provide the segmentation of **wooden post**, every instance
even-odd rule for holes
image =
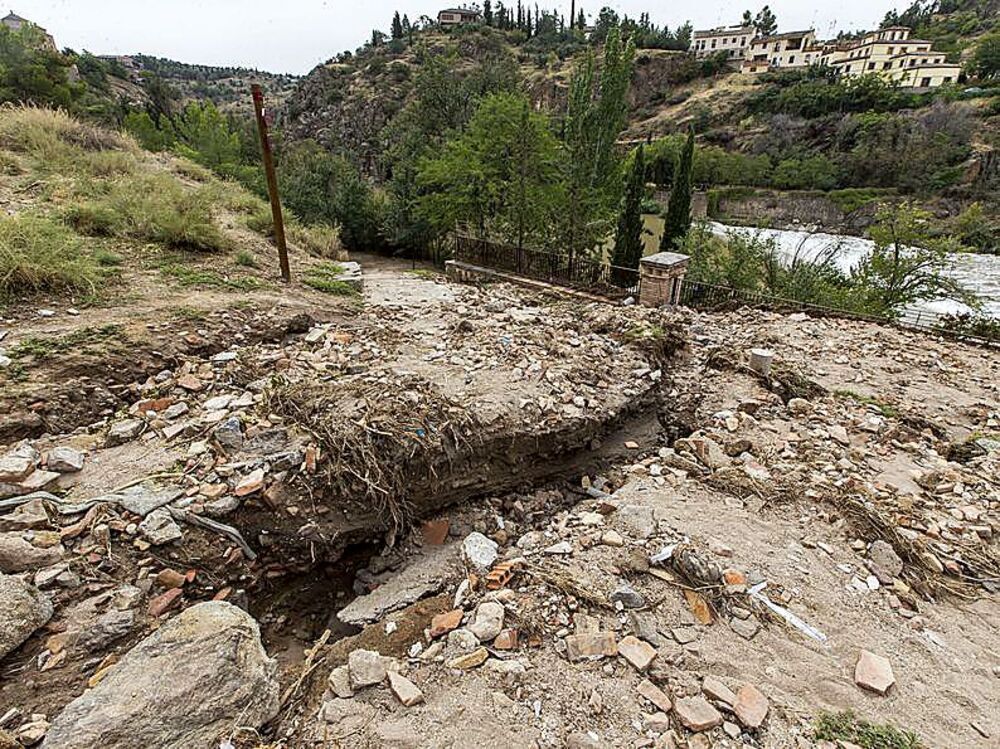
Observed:
[[[277,245],[282,278],[287,282],[291,280],[289,263],[284,229],[282,213],[277,181],[268,133],[268,126],[264,115],[263,98],[261,87],[257,84],[252,84],[252,93],[258,129],[261,143],[263,164],[266,176],[272,212],[276,245]]]

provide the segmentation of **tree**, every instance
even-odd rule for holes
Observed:
[[[665,226],[660,245],[661,252],[676,250],[690,229],[692,221],[691,214],[692,168],[694,154],[695,136],[693,128],[689,128],[687,140],[679,159],[665,216]]]
[[[403,37],[403,27],[399,11],[396,11],[393,17],[391,27],[391,36],[392,40],[401,40]]]
[[[752,13],[749,9],[744,11],[741,22],[743,26],[748,27],[753,26],[754,22],[754,18]]]
[[[519,248],[529,241],[545,244],[559,186],[556,165],[558,144],[551,132],[547,117],[534,111],[524,94],[498,93],[484,98],[465,131],[450,140],[432,157],[423,160],[419,167],[418,180],[422,193],[417,200],[417,213],[439,231],[449,231],[462,223],[483,237],[513,235]]]
[[[645,168],[644,149],[641,144],[634,154],[619,217],[612,256],[612,265],[628,268],[638,268],[643,252],[642,234],[644,229],[642,211],[642,205],[645,194]]]
[[[82,92],[82,87],[71,84],[69,76],[72,60],[52,49],[44,34],[37,26],[26,24],[17,32],[0,24],[0,101],[27,102],[41,106],[68,107],[74,103]]]
[[[563,125],[563,165],[566,203],[563,210],[564,247],[571,262],[576,255],[594,249],[601,238],[609,234],[619,200],[620,188],[616,142],[625,124],[626,110],[625,98],[632,72],[635,48],[631,40],[624,44],[616,25],[608,32],[599,82],[596,75],[593,51],[589,49],[585,59],[574,72],[570,83],[566,116]]]
[[[491,0],[484,0],[483,9],[483,17],[484,21],[487,26],[494,26],[494,15]]]
[[[948,254],[956,249],[953,240],[935,238],[930,235],[932,215],[910,203],[882,206],[877,215],[877,221],[869,231],[874,246],[872,252],[852,271],[852,283],[865,300],[867,310],[876,314],[896,316],[906,307],[915,303],[944,297],[970,302],[970,295],[961,285],[943,274],[948,264]]]
[[[205,166],[223,174],[240,163],[242,150],[239,135],[231,130],[229,122],[217,109],[210,100],[201,105],[195,102],[189,103],[180,116],[174,121],[178,143],[177,149],[180,153]]]
[[[976,47],[969,64],[969,71],[981,78],[987,79],[1000,77],[1000,33],[992,33],[982,37]]]
[[[757,30],[758,34],[762,36],[769,36],[775,33],[778,27],[776,16],[766,4],[757,15],[754,20],[753,24]]]

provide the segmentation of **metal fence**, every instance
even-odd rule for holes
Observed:
[[[685,280],[681,286],[679,304],[698,309],[718,311],[743,307],[752,307],[785,312],[798,311],[807,313],[812,316],[845,318],[883,324],[888,324],[940,334],[976,343],[994,346],[1000,345],[1000,338],[986,337],[952,329],[943,324],[943,315],[926,310],[906,310],[897,317],[891,318],[863,314],[847,310],[823,306],[751,291],[693,281]]]
[[[523,248],[458,233],[455,237],[454,259],[463,262],[495,270],[502,271],[615,299],[638,295],[640,271],[581,258],[570,258],[565,255],[532,249]]]

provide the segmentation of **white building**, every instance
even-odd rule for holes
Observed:
[[[814,29],[810,29],[754,38],[742,66],[744,72],[757,73],[772,69],[779,69],[805,67],[819,62],[824,47],[818,45]]]
[[[956,82],[961,72],[960,65],[946,62],[946,55],[942,52],[934,52],[930,41],[910,38],[911,30],[906,27],[892,27],[867,34],[859,42],[829,50],[822,59],[822,63],[829,65],[844,77],[855,77],[876,72],[908,88],[934,88],[946,84]]]
[[[756,33],[754,27],[744,26],[733,26],[706,30],[698,30],[693,33],[692,38],[691,51],[700,59],[706,58],[721,52],[726,52],[729,58],[735,60],[744,60],[749,45]]]

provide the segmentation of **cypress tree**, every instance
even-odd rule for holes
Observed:
[[[628,268],[638,268],[643,252],[642,234],[643,230],[642,204],[645,188],[645,170],[644,149],[641,144],[635,152],[632,168],[627,181],[622,206],[619,216],[612,257],[612,265]],[[616,278],[619,282],[625,280]]]
[[[487,26],[493,26],[493,22],[494,18],[491,0],[484,0],[483,7],[483,17],[484,21]]]
[[[403,28],[399,12],[397,10],[393,16],[391,28],[391,38],[394,40],[402,39],[403,35]]]
[[[690,229],[692,221],[691,214],[692,168],[694,149],[694,128],[689,128],[688,137],[678,163],[666,212],[664,232],[660,245],[660,251],[675,251]]]

